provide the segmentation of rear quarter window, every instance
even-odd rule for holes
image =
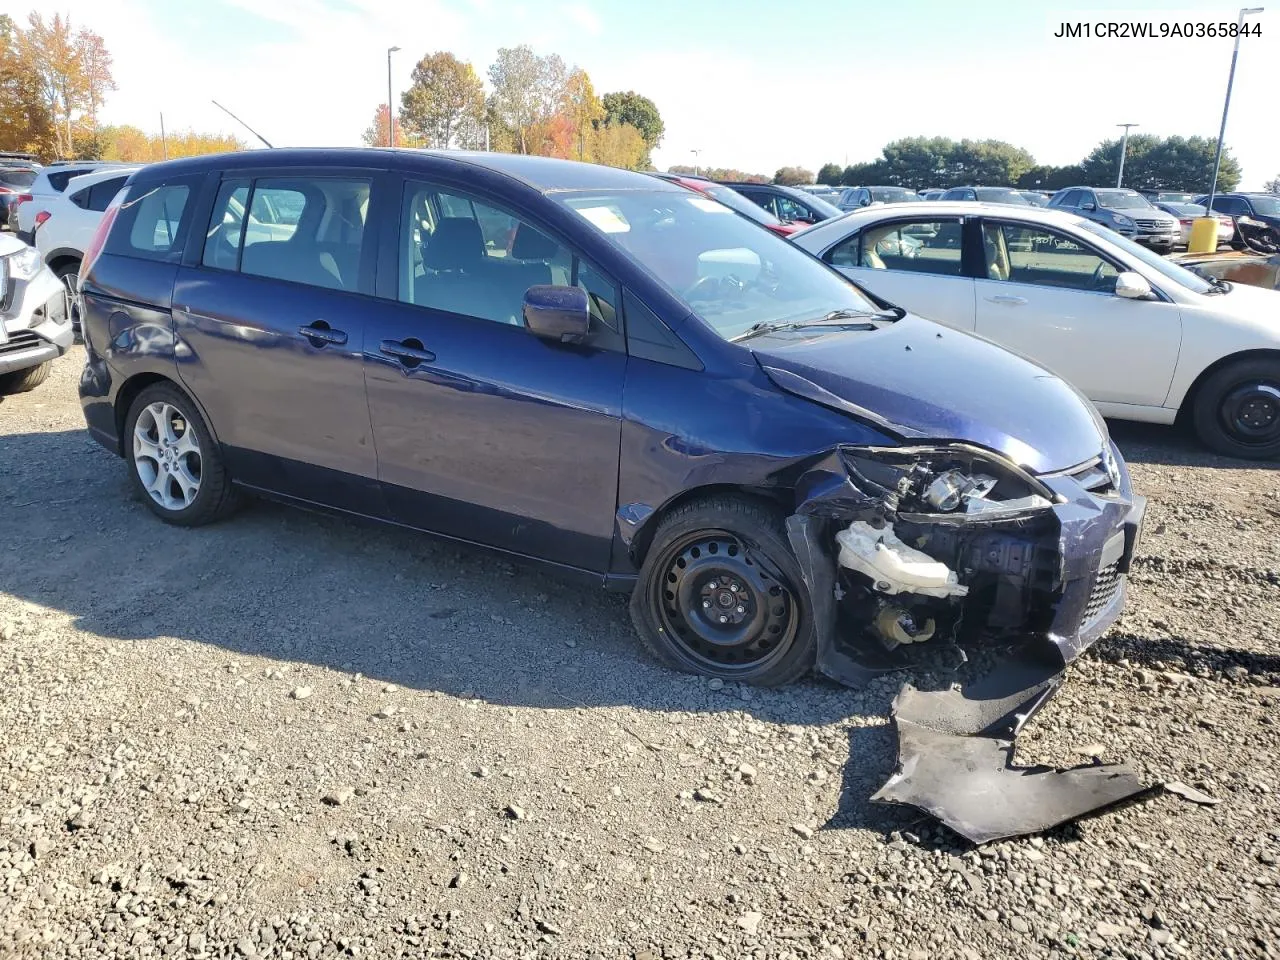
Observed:
[[[164,183],[147,183],[131,185],[103,250],[106,254],[146,259],[173,261],[180,259],[192,216],[198,177]]]

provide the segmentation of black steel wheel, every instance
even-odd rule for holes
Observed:
[[[812,667],[814,644],[807,594],[785,537],[781,514],[770,505],[745,498],[717,497],[684,505],[663,520],[646,557],[632,601],[632,617],[645,643],[660,659],[684,671],[756,684],[773,685],[793,680]]]
[[[1226,455],[1250,459],[1268,459],[1280,457],[1280,362],[1266,357],[1242,360],[1227,366],[1211,375],[1198,390],[1193,411],[1195,428],[1202,441],[1211,448]]]

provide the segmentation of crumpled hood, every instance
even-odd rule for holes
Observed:
[[[869,421],[904,438],[963,441],[995,450],[1036,474],[1061,470],[1098,456],[1105,445],[1106,428],[1093,406],[1074,388],[1040,366],[987,341],[910,315],[875,332],[810,328],[761,336],[745,343],[772,381],[784,390]]]

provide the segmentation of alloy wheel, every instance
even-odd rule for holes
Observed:
[[[167,510],[180,511],[191,505],[199,492],[201,480],[201,456],[198,436],[190,421],[180,409],[168,402],[158,401],[147,405],[137,417],[133,432],[133,463],[143,487],[156,503]]]

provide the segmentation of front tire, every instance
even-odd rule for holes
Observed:
[[[236,497],[220,451],[192,400],[171,384],[161,383],[145,388],[134,400],[126,417],[124,445],[133,486],[150,510],[167,523],[184,526],[198,526],[213,522],[229,514],[236,504]]]
[[[46,361],[34,367],[5,374],[0,376],[0,394],[13,394],[25,392],[32,390],[46,381],[51,371],[52,361]]]
[[[1213,373],[1198,389],[1193,406],[1193,425],[1201,441],[1215,452],[1237,458],[1262,460],[1280,457],[1280,360],[1260,357],[1236,361]]]
[[[78,275],[80,265],[79,261],[62,262],[53,272],[64,285],[68,295],[68,311],[74,337],[76,343],[83,343],[77,293]]]
[[[817,644],[809,598],[786,536],[782,511],[765,502],[738,496],[718,496],[682,504],[661,520],[645,558],[629,607],[633,623],[647,649],[663,663],[681,671],[763,686],[783,685],[801,677],[812,668]]]

